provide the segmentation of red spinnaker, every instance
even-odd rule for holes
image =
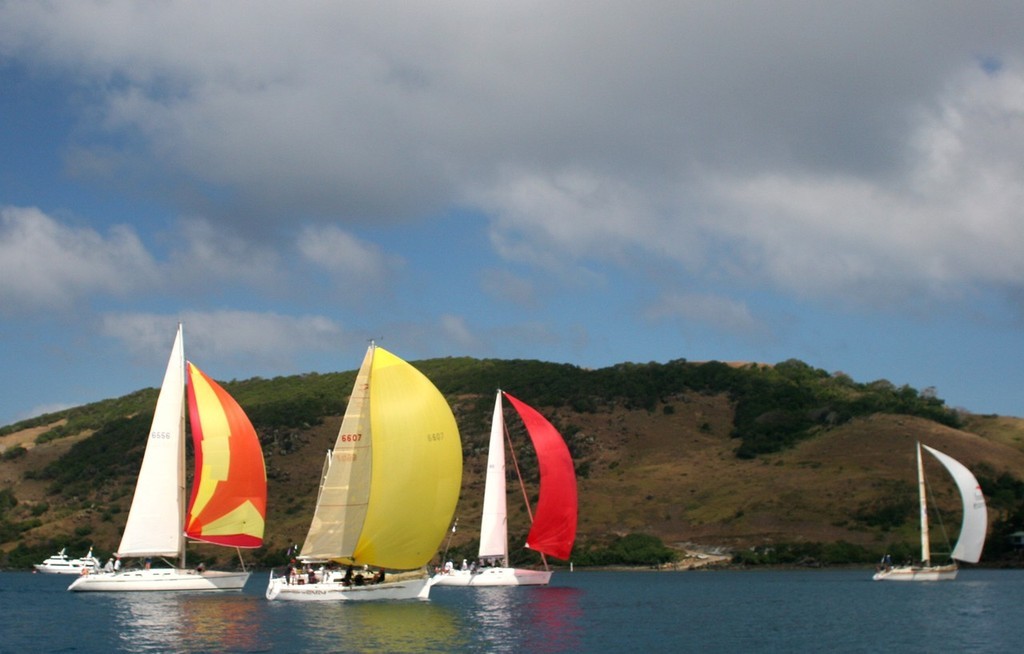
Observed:
[[[559,433],[552,424],[533,408],[505,392],[503,392],[523,421],[536,451],[540,473],[540,483],[539,498],[532,527],[527,539],[527,547],[564,560],[569,560],[576,534],[578,502],[576,481],[573,462],[567,446]]]

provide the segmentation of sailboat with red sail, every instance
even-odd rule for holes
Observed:
[[[548,585],[552,574],[546,556],[564,560],[569,559],[576,535],[578,503],[574,465],[566,443],[552,424],[534,408],[500,389],[496,397],[491,425],[478,563],[466,569],[455,569],[446,564],[434,577],[435,584],[442,586],[501,586]],[[502,403],[504,396],[523,422],[536,453],[539,470],[539,496],[536,509],[531,510],[517,465],[515,469],[532,522],[525,546],[541,554],[543,566],[540,570],[510,567],[509,562],[505,449],[506,440],[511,446]]]

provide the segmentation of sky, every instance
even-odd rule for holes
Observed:
[[[217,380],[353,370],[371,339],[407,360],[454,356],[536,359],[591,367],[688,359],[774,363],[792,359],[863,382],[881,380],[933,391],[955,409],[1024,417],[1024,2],[844,1],[447,1],[57,2],[0,0],[0,424],[160,385],[178,321],[184,324],[186,357]]]

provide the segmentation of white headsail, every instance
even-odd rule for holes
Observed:
[[[953,477],[960,492],[963,506],[963,519],[960,535],[951,557],[958,560],[976,564],[980,559],[985,540],[987,528],[987,507],[979,483],[973,474],[962,464],[948,455],[922,444],[922,447],[935,457]]]
[[[498,391],[495,402],[489,445],[479,552],[481,558],[501,557],[503,565],[508,566],[506,488],[506,476],[504,436],[504,422],[502,409],[501,392]]]
[[[183,526],[185,506],[184,445],[185,394],[184,359],[181,326],[179,326],[159,395],[134,496],[117,554],[124,557],[163,556],[180,557],[184,550],[184,537]]]

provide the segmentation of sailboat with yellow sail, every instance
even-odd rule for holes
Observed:
[[[128,519],[117,552],[118,558],[146,558],[146,565],[112,572],[82,575],[67,588],[71,591],[144,591],[241,590],[251,573],[190,569],[186,565],[185,543],[187,539],[238,548],[256,548],[262,544],[266,506],[266,476],[262,452],[256,432],[242,409],[227,392],[184,357],[182,330],[179,326],[160,391]],[[194,445],[195,475],[187,513],[185,509],[185,435],[186,395]],[[148,561],[154,557],[171,557],[169,566],[151,566]]]
[[[313,571],[313,576],[276,576],[272,570],[266,593],[267,600],[375,600],[428,599],[431,583],[424,566],[434,557],[452,519],[460,490],[462,474],[462,446],[453,413],[442,394],[420,371],[390,352],[371,343],[359,369],[334,448],[328,453],[314,514],[298,559]]]

